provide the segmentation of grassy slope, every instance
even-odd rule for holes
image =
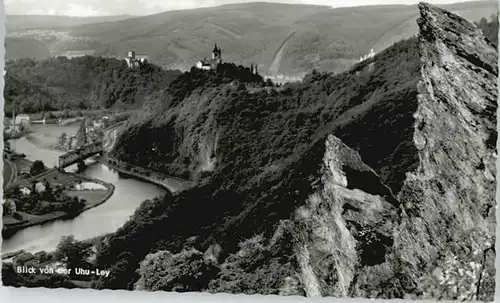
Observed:
[[[55,99],[50,105],[53,109],[74,108],[108,108],[112,106],[140,106],[148,95],[166,86],[181,73],[177,71],[165,71],[153,65],[149,65],[136,69],[129,69],[124,61],[113,59],[99,58],[87,56],[72,59],[60,58],[53,58],[41,61],[23,60],[7,62],[6,66],[7,74],[13,76],[6,79],[6,88],[9,93],[6,97],[6,105],[10,107],[10,102],[15,99],[19,99],[17,111],[35,112],[41,109],[40,106],[32,106],[31,97],[23,93],[18,93],[19,89],[15,88],[19,83],[11,80],[18,79],[26,87],[30,86],[34,89],[41,89],[49,93]]]
[[[120,144],[142,140],[140,146],[150,146],[160,138],[168,138],[182,147],[183,137],[190,141],[194,134],[187,133],[182,115],[194,116],[195,124],[213,120],[220,131],[216,169],[204,184],[177,197],[147,203],[137,211],[140,215],[131,220],[111,238],[111,244],[100,252],[96,266],[111,268],[115,276],[95,282],[97,287],[125,288],[135,279],[134,270],[147,252],[156,248],[178,251],[186,237],[197,235],[202,250],[214,241],[222,245],[226,254],[235,250],[240,241],[261,232],[269,234],[278,220],[287,218],[296,207],[304,202],[308,194],[312,192],[310,178],[318,175],[319,164],[323,155],[325,135],[332,132],[351,142],[360,142],[356,148],[380,173],[395,164],[402,172],[411,169],[415,161],[407,128],[412,127],[419,62],[418,49],[415,39],[399,43],[376,57],[374,63],[367,62],[342,75],[318,74],[308,76],[304,83],[287,86],[280,92],[259,92],[251,94],[244,90],[232,89],[206,90],[207,100],[196,98],[197,104],[188,97],[184,102],[185,113],[181,110],[182,106],[172,108],[164,123],[155,118],[156,132],[152,121],[144,123],[143,129],[152,130],[150,139],[140,135],[143,131],[134,128],[124,136],[129,138]],[[383,179],[397,191],[401,176],[385,173]],[[150,230],[174,230],[166,236],[150,232]],[[119,256],[126,246],[130,253]]]
[[[287,74],[298,74],[309,71],[314,67],[330,71],[340,71],[351,65],[353,60],[369,52],[371,47],[379,51],[402,39],[417,33],[415,6],[376,6],[334,9],[322,6],[316,6],[258,3],[252,3],[191,10],[169,12],[117,22],[96,24],[72,29],[75,35],[92,37],[109,46],[102,48],[99,53],[107,55],[121,55],[131,48],[148,53],[154,61],[161,65],[188,68],[198,59],[209,55],[215,40],[221,45],[224,58],[229,61],[248,64],[252,61],[259,63],[263,73],[267,72],[280,48],[284,45],[283,58],[278,65],[278,70]],[[471,20],[478,20],[482,17],[490,15],[497,7],[494,0],[446,5],[442,6],[453,12],[457,12]]]

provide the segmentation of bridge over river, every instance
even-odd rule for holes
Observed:
[[[94,142],[96,143],[87,144],[76,150],[70,151],[60,156],[59,155],[59,159],[58,168],[61,169],[67,167],[84,160],[95,155],[99,154],[103,154],[104,150],[103,147],[102,142]]]

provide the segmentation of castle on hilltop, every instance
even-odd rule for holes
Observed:
[[[147,55],[136,55],[135,51],[130,51],[129,50],[128,55],[125,59],[129,68],[132,68],[137,67],[143,64],[147,63],[148,57]]]
[[[218,65],[222,63],[222,59],[221,50],[216,43],[212,52],[212,59],[208,60],[205,57],[204,59],[197,62],[196,67],[200,69],[207,70],[211,70],[216,69]]]
[[[212,52],[212,58],[208,60],[205,57],[204,59],[197,62],[196,67],[196,68],[204,70],[216,70],[218,65],[223,63],[222,62],[222,52],[220,48],[218,47],[216,43],[215,42],[214,48]],[[250,67],[250,69],[252,73],[257,75],[258,73],[258,66],[259,65],[252,63]]]

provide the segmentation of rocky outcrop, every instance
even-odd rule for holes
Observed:
[[[417,169],[406,171],[406,177],[399,192],[394,195],[377,174],[361,160],[360,155],[333,136],[327,138],[320,186],[296,212],[293,231],[299,238],[295,243],[297,262],[305,292],[309,296],[345,296],[381,298],[414,298],[475,300],[492,301],[494,292],[495,225],[495,207],[497,78],[498,74],[496,50],[485,40],[480,31],[470,22],[431,5],[421,3],[419,7],[421,12],[419,43],[421,58],[421,71],[417,99],[408,101],[417,103],[412,141],[418,153]]]
[[[418,151],[418,169],[407,172],[403,186],[395,199],[402,204],[397,214],[380,192],[373,193],[365,187],[378,182],[362,182],[358,170],[354,179],[359,184],[350,190],[345,176],[353,169],[335,165],[328,165],[332,177],[324,180],[323,199],[311,199],[325,201],[336,210],[327,222],[334,222],[335,228],[321,234],[339,239],[327,246],[336,249],[330,253],[336,261],[335,269],[344,276],[335,283],[333,295],[348,295],[346,288],[350,286],[352,296],[375,297],[403,297],[407,295],[431,298],[470,300],[492,300],[494,289],[495,193],[496,158],[497,60],[496,52],[473,24],[464,19],[428,4],[420,4],[421,17],[418,22],[420,27],[419,44],[421,55],[421,77],[418,87],[418,107],[415,113],[414,144]],[[341,149],[332,148],[332,138],[329,138],[326,157],[343,162]],[[371,230],[372,236],[360,238],[361,231]],[[370,256],[363,259],[362,247],[367,247]],[[318,245],[321,237],[317,235],[312,242]],[[329,224],[319,224],[324,230]],[[354,242],[358,247],[356,259]],[[375,234],[378,243],[371,240]]]
[[[350,286],[354,283],[360,267],[377,265],[385,262],[386,255],[391,249],[393,242],[393,231],[398,221],[398,209],[395,205],[396,200],[390,189],[381,182],[377,174],[363,162],[357,152],[349,148],[334,136],[329,136],[326,143],[320,187],[310,196],[306,204],[298,209],[295,214],[293,234],[299,235],[296,244],[296,254],[307,296],[349,296]]]
[[[421,72],[414,138],[415,145],[418,149],[419,165],[415,171],[409,172],[398,198],[403,204],[402,223],[396,230],[394,249],[398,258],[403,265],[403,273],[416,282],[427,278],[432,270],[448,272],[462,269],[468,276],[464,285],[453,284],[447,287],[440,280],[447,299],[492,299],[479,291],[483,271],[492,271],[482,258],[485,252],[493,249],[495,238],[495,183],[496,143],[497,79],[498,75],[496,50],[487,43],[480,30],[466,20],[431,5],[420,4],[421,17],[418,22],[420,27]]]

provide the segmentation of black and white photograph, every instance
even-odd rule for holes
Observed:
[[[192,0],[188,1],[136,0],[5,0],[5,58],[3,100],[3,139],[1,281],[6,288],[115,290],[180,293],[417,300],[494,301],[495,291],[496,194],[499,1],[327,0]]]

